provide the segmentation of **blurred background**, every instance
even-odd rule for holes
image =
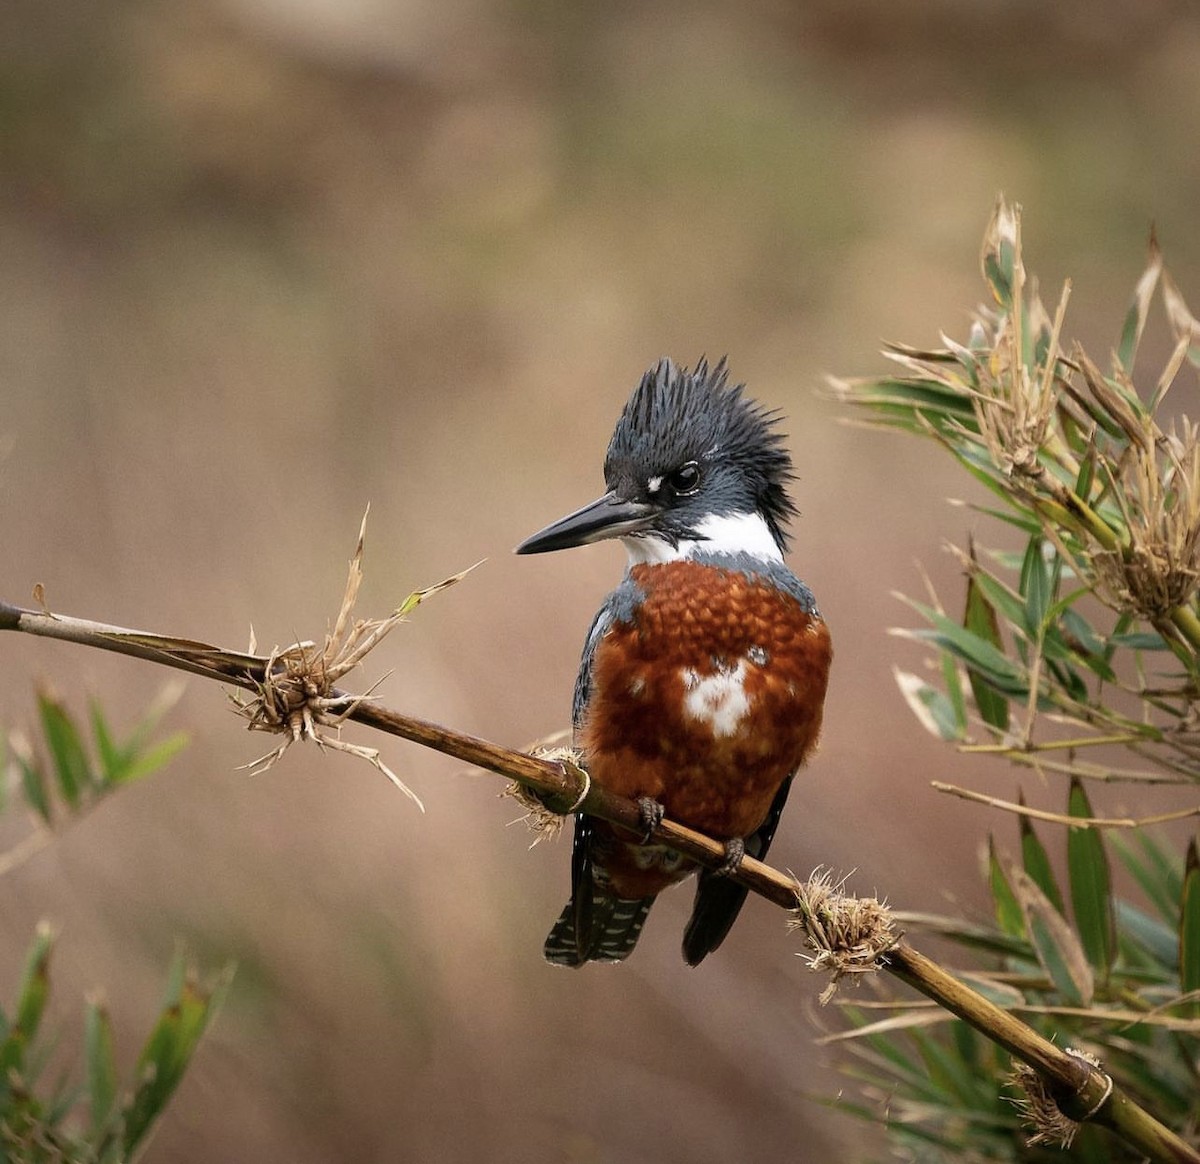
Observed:
[[[36,581],[59,611],[242,647],[252,624],[263,647],[321,635],[336,608],[363,507],[372,504],[360,614],[383,614],[411,591],[487,557],[470,579],[427,604],[367,662],[360,687],[393,668],[380,693],[386,704],[516,746],[566,727],[578,652],[591,615],[624,566],[615,544],[524,560],[509,551],[524,535],[597,494],[610,427],[636,378],[663,353],[685,362],[725,354],[756,397],[784,411],[799,474],[793,565],[818,594],[838,649],[822,749],[796,787],[774,853],[800,875],[825,862],[907,909],[978,910],[978,851],[987,829],[1016,826],[928,789],[933,777],[1011,793],[1017,777],[960,759],[922,734],[893,685],[892,665],[920,666],[920,654],[885,633],[912,618],[891,592],[922,593],[922,567],[955,605],[962,588],[943,540],[996,534],[980,516],[944,504],[964,483],[929,445],[848,426],[823,377],[881,371],[880,338],[934,345],[941,329],[961,337],[979,297],[978,244],[998,190],[1025,206],[1026,257],[1052,304],[1063,276],[1076,280],[1067,330],[1103,360],[1117,333],[1154,221],[1177,282],[1200,302],[1200,16],[1181,0],[959,0],[561,4],[535,0],[5,0],[0,18],[0,596],[25,603]],[[149,1027],[177,936],[211,967],[237,959],[236,986],[148,1153],[164,1161],[555,1161],[858,1160],[878,1147],[865,1128],[813,1101],[841,1090],[837,1055],[813,1042],[836,1024],[773,909],[751,902],[726,948],[691,972],[677,954],[691,891],[663,899],[630,963],[569,973],[542,964],[540,943],[567,895],[569,844],[530,845],[500,779],[358,730],[426,801],[425,816],[362,762],[299,748],[258,778],[236,770],[269,745],[243,732],[216,686],[193,679],[167,722],[193,741],[166,773],[115,798],[0,885],[0,993],[10,998],[35,921],[49,917],[62,932],[54,970],[63,1046],[78,1044],[83,991],[108,993],[127,1067]],[[117,722],[129,724],[171,677],[145,664],[9,634],[1,644],[0,723],[34,727],[33,680],[47,677],[76,711],[99,692]]]

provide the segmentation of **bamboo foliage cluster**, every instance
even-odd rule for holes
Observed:
[[[948,339],[936,351],[889,345],[901,376],[835,383],[843,398],[878,424],[933,438],[995,499],[978,510],[1017,534],[1019,551],[984,550],[972,543],[955,550],[967,580],[959,618],[936,597],[909,603],[926,625],[897,632],[929,647],[934,678],[898,671],[899,688],[924,727],[965,752],[990,754],[1062,783],[1065,811],[1037,811],[984,795],[941,787],[1019,813],[1019,853],[1012,858],[992,839],[986,864],[995,915],[986,925],[910,914],[909,924],[925,924],[988,956],[989,965],[968,975],[973,986],[1053,1040],[1100,1064],[1121,1088],[1191,1144],[1200,1146],[1200,863],[1195,836],[1182,853],[1145,826],[1196,817],[1200,767],[1200,428],[1180,413],[1183,371],[1200,367],[1200,327],[1166,270],[1155,240],[1106,373],[1078,344],[1063,344],[1069,283],[1051,316],[1023,267],[1019,209],[999,202],[985,236],[980,263],[994,302],[978,311],[965,344]],[[1058,1108],[1019,1077],[1007,1102],[989,1082],[1007,1070],[1005,1053],[934,1010],[884,1002],[898,1011],[881,1021],[869,1006],[852,1009],[855,1074],[891,1103],[885,1118],[894,1136],[922,1159],[1060,1159],[1063,1146],[1084,1160],[1139,1160],[1097,1130],[1049,1118]],[[1124,782],[1134,798],[1150,784],[1174,785],[1182,807],[1142,819],[1096,818],[1088,791],[1098,783]],[[1146,390],[1134,387],[1134,364],[1157,291],[1172,339],[1171,355]],[[1064,883],[1031,817],[1066,825]],[[1114,891],[1114,858],[1139,888],[1147,907],[1124,900]]]
[[[113,1028],[106,1004],[97,996],[85,1002],[82,1060],[75,1070],[78,1080],[58,1075],[62,1064],[51,1066],[55,1037],[44,1030],[55,936],[44,923],[35,933],[11,1010],[0,1009],[0,1163],[118,1164],[137,1158],[179,1083],[227,987],[229,971],[202,981],[178,952],[170,968],[163,1007],[137,1059],[132,1080],[123,1084],[116,1063]],[[109,794],[160,769],[187,741],[181,733],[157,739],[154,731],[168,701],[161,701],[123,741],[112,731],[101,708],[93,702],[90,717],[93,746],[89,748],[75,718],[54,694],[42,689],[38,695],[41,748],[14,732],[7,737],[7,763],[0,749],[0,810],[23,801],[34,822],[33,830],[0,854],[0,875],[9,872],[47,844]]]

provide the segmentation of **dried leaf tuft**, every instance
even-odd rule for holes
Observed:
[[[803,930],[806,944],[813,954],[805,956],[810,970],[832,972],[832,980],[819,998],[823,1006],[833,997],[842,977],[878,971],[885,955],[901,939],[894,927],[891,912],[886,903],[873,898],[857,898],[844,893],[846,878],[836,881],[831,870],[818,868],[805,884],[796,884],[797,904],[788,925],[789,930]]]
[[[555,840],[560,833],[567,816],[571,815],[573,810],[564,813],[556,811],[531,789],[514,780],[509,782],[500,795],[512,797],[526,810],[524,815],[511,823],[524,822],[535,835],[530,848],[544,840]],[[538,747],[530,753],[536,757],[565,764],[586,775],[580,751],[569,747]]]
[[[461,580],[474,566],[431,587],[411,593],[389,616],[382,619],[354,619],[353,612],[363,577],[362,562],[367,514],[364,513],[339,612],[322,645],[302,641],[282,650],[273,650],[252,698],[243,698],[239,692],[229,694],[239,714],[248,720],[248,729],[274,733],[284,738],[278,747],[244,766],[256,775],[271,768],[293,743],[309,738],[320,748],[330,748],[366,760],[425,811],[420,799],[382,760],[379,750],[341,740],[340,727],[362,702],[372,698],[378,682],[361,695],[336,691],[337,682],[355,668],[421,601]]]
[[[1008,1082],[1021,1091],[1022,1097],[1010,1100],[1020,1111],[1025,1122],[1032,1132],[1026,1144],[1031,1147],[1044,1144],[1065,1150],[1069,1149],[1081,1125],[1062,1112],[1043,1078],[1030,1065],[1017,1061]],[[1101,1062],[1088,1052],[1068,1047],[1065,1052],[1097,1069]]]

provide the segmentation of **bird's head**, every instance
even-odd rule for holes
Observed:
[[[786,491],[793,467],[774,414],[747,397],[741,384],[729,385],[725,359],[712,368],[702,359],[691,372],[664,358],[644,375],[624,407],[609,445],[604,468],[607,491],[602,497],[536,533],[517,547],[516,553],[546,552],[619,536],[633,561],[664,562],[706,550],[780,559],[787,546],[786,524],[795,511]]]

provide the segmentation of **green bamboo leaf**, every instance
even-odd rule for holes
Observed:
[[[973,666],[996,687],[1009,694],[1027,695],[1024,671],[989,642],[930,607],[906,598],[908,603],[932,624],[932,628],[894,631],[894,633],[921,641],[931,641],[954,654],[969,666]]]
[[[15,1023],[31,1041],[35,1037],[44,1011],[49,989],[49,961],[54,942],[54,936],[49,926],[43,923],[38,926],[34,940],[27,954],[26,963],[14,1017]]]
[[[1025,601],[1025,625],[1031,640],[1038,638],[1052,600],[1052,589],[1050,569],[1044,555],[1045,541],[1040,535],[1029,539],[1023,559],[1020,578],[1020,592]]]
[[[854,402],[873,410],[890,414],[906,427],[919,430],[918,415],[949,417],[973,429],[977,426],[971,397],[966,392],[953,389],[941,382],[929,379],[879,378],[866,381],[854,381],[849,384]]]
[[[1115,903],[1119,938],[1133,940],[1152,961],[1156,972],[1156,980],[1165,982],[1169,976],[1173,979],[1179,952],[1179,944],[1177,906],[1172,905],[1172,925],[1167,925],[1124,900],[1117,899]]]
[[[1115,919],[1109,863],[1103,840],[1098,830],[1081,826],[1072,826],[1067,832],[1067,860],[1072,903],[1076,924],[1083,947],[1092,965],[1106,978],[1111,970],[1116,950]],[[1073,776],[1068,797],[1068,814],[1074,818],[1085,818],[1093,815],[1089,799],[1080,779]]]
[[[1110,635],[1107,640],[1110,646],[1136,650],[1162,651],[1168,649],[1168,645],[1160,634],[1152,632],[1138,632]]]
[[[138,1059],[137,1066],[138,1083],[133,1095],[124,1106],[124,1149],[128,1156],[150,1130],[176,1088],[209,1022],[223,1000],[232,976],[232,968],[228,969],[207,984],[199,983],[189,971],[183,952],[178,951],[169,972],[167,1002]]]
[[[92,999],[88,1001],[85,1016],[85,1052],[91,1135],[97,1137],[107,1125],[113,1112],[119,1087],[115,1059],[111,1022],[107,1009],[100,1001]]]
[[[0,1046],[0,1095],[4,1090],[10,1072],[23,1073],[26,1068],[25,1053],[36,1036],[45,1007],[49,988],[49,961],[54,939],[49,927],[43,922],[38,927],[28,953],[11,1024],[7,1028],[4,1039]]]
[[[1025,607],[1023,601],[1019,595],[994,575],[981,568],[974,575],[975,583],[996,613],[1004,622],[1020,631],[1024,631],[1025,617]]]
[[[1095,470],[1097,459],[1097,450],[1095,444],[1084,438],[1084,452],[1081,459],[1080,469],[1075,481],[1074,492],[1076,496],[1087,502],[1090,497],[1095,478]],[[1072,427],[1077,428],[1072,420]]]
[[[968,574],[964,622],[965,629],[1003,653],[1003,645],[996,612],[977,580],[978,571],[973,569]],[[985,723],[1001,732],[1007,732],[1010,720],[1008,700],[988,683],[983,674],[976,669],[968,667],[968,678],[979,713]],[[970,561],[977,566],[973,543],[969,549]]]
[[[1197,842],[1194,837],[1189,844],[1187,851],[1180,906],[1179,941],[1180,985],[1182,993],[1200,992],[1200,853],[1197,848]],[[1192,1017],[1200,1016],[1200,998],[1187,1004],[1187,1013]]]
[[[949,1048],[914,1025],[908,1032],[908,1036],[914,1043],[930,1077],[937,1087],[948,1106],[970,1110],[974,1105],[979,1081],[969,1072],[962,1070],[961,1061]],[[930,1015],[922,1014],[922,1018],[926,1024],[932,1020]]]
[[[947,699],[953,712],[957,733],[956,738],[965,738],[968,722],[967,712],[959,667],[950,652],[941,651],[942,676]]]
[[[922,726],[933,735],[943,740],[959,740],[963,735],[953,703],[942,693],[914,674],[893,667],[893,674],[905,700]]]
[[[15,734],[10,737],[10,749],[21,775],[22,789],[26,800],[30,806],[46,824],[50,824],[52,813],[49,793],[42,765],[34,754],[23,736]]]
[[[1023,914],[1019,903],[1013,891],[997,853],[993,836],[989,833],[988,848],[989,878],[996,920],[1002,931],[1017,938],[1026,938]]]
[[[100,763],[103,785],[111,785],[128,760],[123,750],[118,746],[106,721],[101,707],[98,701],[94,699],[90,701],[90,715],[93,737]]]
[[[1179,916],[1178,909],[1179,896],[1178,891],[1173,892],[1172,878],[1165,875],[1161,867],[1143,852],[1137,852],[1130,841],[1120,835],[1120,831],[1114,831],[1111,841],[1122,863],[1144,894],[1161,919],[1171,926],[1173,932]],[[1145,837],[1144,830],[1138,830],[1137,839],[1141,842]]]
[[[1106,682],[1116,682],[1117,676],[1105,656],[1105,644],[1088,621],[1073,608],[1063,609],[1061,616],[1062,637],[1073,656]]]
[[[1094,996],[1094,980],[1090,963],[1078,939],[1059,911],[1025,871],[1014,867],[1010,874],[1013,890],[1022,906],[1028,931],[1039,962],[1065,1001],[1070,1005],[1089,1006]]]
[[[38,692],[38,706],[44,734],[54,763],[54,771],[60,795],[73,811],[79,809],[84,790],[92,784],[91,769],[76,725],[57,697],[44,689]]]
[[[129,762],[117,772],[114,778],[114,784],[120,785],[132,783],[149,775],[162,768],[188,744],[188,734],[180,731],[154,745],[135,757],[131,757]]]
[[[1028,818],[1021,814],[1019,821],[1023,866],[1025,871],[1049,899],[1059,913],[1064,913],[1064,901],[1046,851]],[[1019,803],[1023,806],[1025,802],[1023,791],[1019,794]]]

